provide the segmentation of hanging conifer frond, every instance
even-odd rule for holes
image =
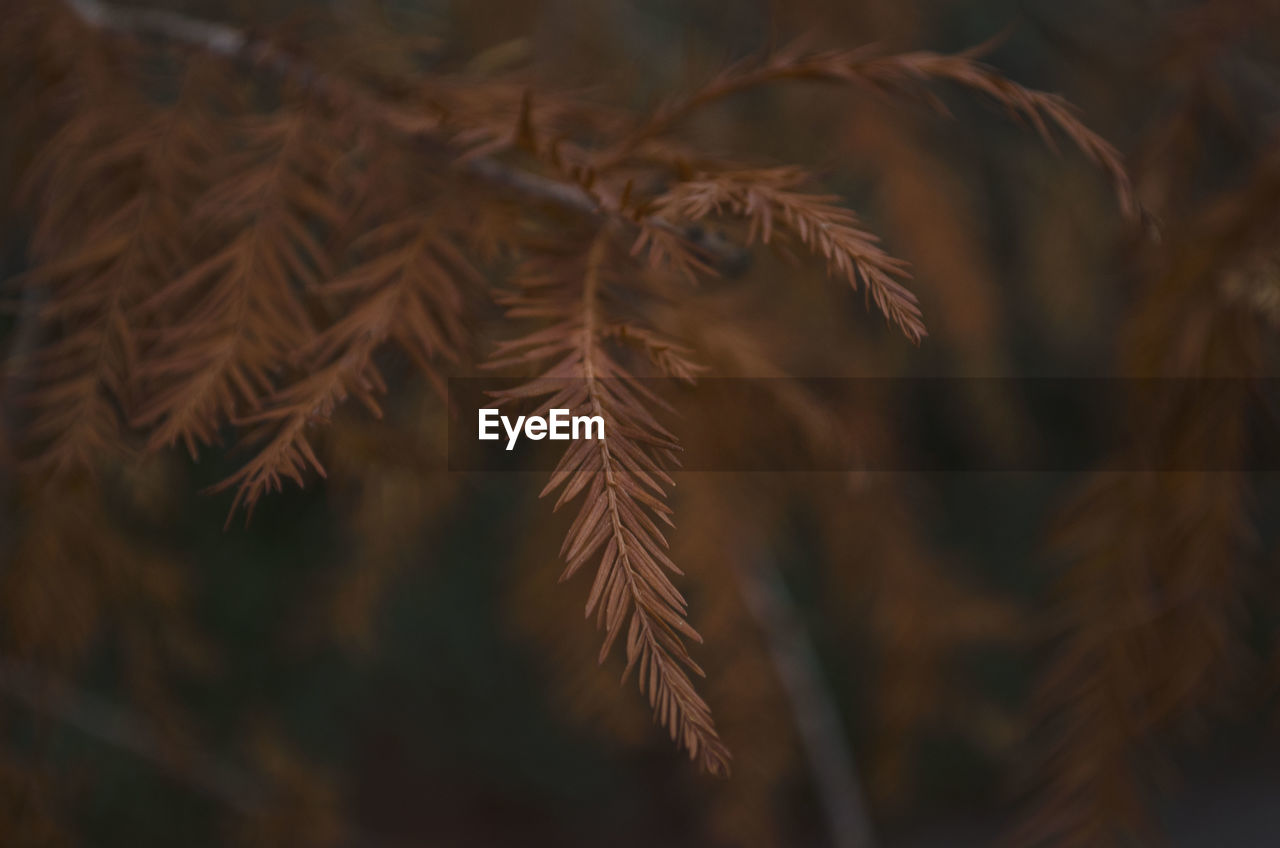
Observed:
[[[197,203],[194,225],[211,231],[208,239],[217,247],[149,299],[144,308],[165,319],[142,373],[158,386],[138,414],[138,424],[150,428],[152,447],[183,442],[194,457],[198,445],[214,442],[219,425],[260,408],[273,387],[272,375],[316,334],[298,286],[314,286],[331,274],[331,260],[315,229],[333,229],[342,218],[333,171],[342,151],[324,126],[298,110],[246,121],[238,140],[244,145],[226,163],[226,177]]]
[[[1056,653],[1042,677],[1035,705],[1044,744],[1043,781],[1034,811],[1017,834],[1026,844],[1064,846],[1116,845],[1159,840],[1158,827],[1144,796],[1152,775],[1168,768],[1158,743],[1180,738],[1231,699],[1245,654],[1243,575],[1258,538],[1250,515],[1254,485],[1248,473],[1255,431],[1250,423],[1267,374],[1264,316],[1229,296],[1223,282],[1256,260],[1258,247],[1269,253],[1280,172],[1266,162],[1247,191],[1228,193],[1198,218],[1149,282],[1126,334],[1123,367],[1137,385],[1126,411],[1128,438],[1120,445],[1120,470],[1105,468],[1092,473],[1060,517],[1050,543],[1067,564],[1060,581]]]
[[[237,488],[232,513],[242,504],[250,511],[264,493],[279,489],[284,476],[302,486],[307,467],[324,476],[324,470],[306,434],[311,424],[328,419],[336,407],[350,397],[358,398],[375,417],[382,417],[376,397],[387,389],[373,357],[384,341],[394,341],[443,392],[436,368],[437,359],[458,360],[458,347],[465,336],[460,315],[462,294],[455,280],[459,277],[477,278],[477,273],[430,216],[411,216],[367,233],[352,246],[356,252],[367,252],[377,257],[353,267],[340,277],[312,288],[317,295],[353,303],[344,316],[315,336],[296,356],[305,376],[269,396],[263,411],[239,420],[254,427],[246,441],[263,443],[252,461],[214,489]]]
[[[77,113],[51,141],[30,173],[26,195],[48,199],[35,207],[39,228],[32,245],[44,262],[21,279],[31,299],[46,304],[41,313],[51,341],[34,354],[30,379],[44,388],[32,396],[37,412],[27,432],[42,445],[40,458],[47,473],[92,469],[102,456],[119,448],[129,425],[120,419],[135,409],[142,347],[146,343],[138,315],[143,300],[189,261],[189,235],[184,227],[185,211],[207,176],[201,173],[211,153],[211,131],[190,88],[173,107],[154,107],[124,91],[107,89],[110,107]]]
[[[870,48],[809,52],[793,46],[757,60],[745,60],[728,68],[694,92],[666,102],[600,156],[597,168],[613,167],[666,142],[658,141],[682,121],[709,104],[763,85],[791,80],[846,84],[880,91],[890,97],[913,99],[947,115],[945,104],[926,85],[931,82],[948,82],[985,95],[1020,119],[1027,121],[1050,146],[1054,145],[1053,128],[1062,133],[1087,159],[1102,170],[1111,182],[1123,214],[1135,219],[1141,211],[1118,150],[1081,121],[1075,109],[1061,96],[1020,86],[977,58],[987,47],[950,55],[924,51],[885,55]]]
[[[687,671],[704,675],[685,647],[684,639],[702,640],[686,620],[686,602],[666,572],[681,573],[666,551],[668,543],[659,521],[673,527],[665,497],[679,444],[647,408],[658,402],[602,346],[609,329],[602,314],[613,248],[605,231],[583,253],[530,260],[515,278],[521,291],[505,300],[510,318],[539,316],[553,325],[501,345],[493,366],[532,365],[545,369],[528,384],[498,393],[497,401],[509,403],[525,398],[543,398],[540,409],[561,408],[604,419],[604,438],[579,440],[566,450],[541,495],[558,494],[556,509],[586,494],[560,551],[567,564],[561,578],[566,581],[591,561],[598,562],[586,610],[607,634],[599,655],[602,663],[625,628],[626,677],[633,669],[657,716],[676,741],[709,773],[726,774],[730,755],[716,733],[708,706],[696,691]],[[682,362],[677,369],[687,373],[690,365]],[[652,344],[657,336],[645,334]]]
[[[750,224],[749,241],[773,242],[776,228],[784,228],[827,263],[829,273],[844,278],[857,290],[860,280],[868,296],[891,324],[897,327],[916,344],[927,334],[916,297],[896,279],[907,277],[907,264],[888,255],[879,245],[878,237],[864,229],[853,212],[838,205],[836,196],[795,192],[794,187],[805,180],[803,173],[793,168],[713,174],[678,183],[653,203],[663,215],[697,221],[723,213],[747,219]],[[652,227],[645,228],[635,246],[636,252],[656,248]]]

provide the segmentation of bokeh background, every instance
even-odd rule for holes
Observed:
[[[383,422],[351,409],[336,416],[322,445],[330,477],[266,498],[249,522],[223,527],[231,496],[203,491],[238,468],[234,451],[170,452],[110,465],[97,491],[38,497],[6,450],[0,530],[0,842],[6,845],[953,846],[1008,844],[1106,844],[1133,801],[1155,824],[1122,844],[1270,846],[1280,830],[1280,746],[1276,731],[1276,485],[1270,473],[1192,476],[1184,500],[1103,501],[1082,554],[1053,533],[1092,478],[1085,467],[1054,473],[680,474],[674,539],[708,677],[702,687],[736,760],[728,781],[699,774],[665,738],[615,657],[597,668],[598,634],[581,613],[589,580],[557,584],[565,519],[537,498],[545,473],[453,473],[441,464],[447,419],[439,399],[402,367]],[[1027,399],[984,377],[1246,376],[1229,357],[1202,368],[1155,365],[1152,350],[1197,348],[1202,315],[1235,309],[1260,339],[1248,376],[1269,375],[1280,297],[1273,193],[1263,190],[1280,114],[1280,11],[1267,2],[835,0],[261,0],[160,5],[263,32],[341,68],[524,75],[634,110],[703,81],[733,60],[805,37],[813,47],[962,50],[995,38],[987,60],[1020,84],[1064,93],[1127,157],[1150,216],[1140,227],[1122,221],[1107,185],[1078,154],[1048,151],[1027,128],[969,94],[941,90],[952,117],[819,86],[772,87],[708,110],[681,132],[694,144],[810,167],[911,264],[930,336],[917,348],[886,330],[857,295],[823,283],[821,270],[758,254],[747,272],[700,293],[697,309],[732,319],[769,357],[741,365],[755,375],[943,378],[904,422],[875,406],[813,412],[814,425],[894,451],[1035,461],[1040,441],[1068,442],[1083,420],[1157,426],[1121,402],[1030,419]],[[1228,251],[1207,236],[1214,209],[1240,210],[1260,233]],[[29,152],[14,124],[0,116],[1,181],[10,195]],[[12,211],[0,235],[5,276],[23,271],[30,221]],[[1108,700],[1170,701],[1154,728],[1131,724]],[[5,64],[3,104],[17,115],[20,70]],[[496,309],[477,321],[482,349],[502,334]],[[1199,263],[1192,286],[1167,282],[1181,265]],[[1213,430],[1221,424],[1191,408],[1176,419]],[[5,347],[18,345],[20,315],[5,320]]]

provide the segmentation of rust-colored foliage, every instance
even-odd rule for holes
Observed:
[[[1148,134],[1138,166],[1143,194],[1161,222],[1162,240],[1139,254],[1141,285],[1121,338],[1117,368],[1138,386],[1121,419],[1125,437],[1112,466],[1091,473],[1059,516],[1048,542],[1063,569],[1054,594],[1053,651],[1034,698],[1039,758],[1031,813],[1014,833],[1016,844],[1066,846],[1122,845],[1160,840],[1151,801],[1156,778],[1168,774],[1169,747],[1200,735],[1223,710],[1247,707],[1253,650],[1248,644],[1250,567],[1257,554],[1256,479],[1247,471],[1258,434],[1250,421],[1257,413],[1259,385],[1271,375],[1275,257],[1277,162],[1271,143],[1242,163],[1241,187],[1206,194],[1200,181],[1207,135],[1223,124],[1240,133],[1239,108],[1220,59],[1250,31],[1271,32],[1275,13],[1265,4],[1242,2],[1207,5],[1176,15],[1160,64],[1177,79],[1177,97]]]
[[[17,279],[18,299],[37,327],[35,349],[19,351],[14,382],[31,408],[19,421],[22,459],[44,487],[88,486],[112,455],[184,446],[191,455],[235,433],[250,457],[214,490],[232,489],[231,513],[250,512],[268,492],[326,473],[316,443],[334,412],[352,397],[380,416],[388,348],[398,349],[434,384],[478,358],[470,329],[492,299],[507,309],[503,327],[534,321],[527,333],[508,328],[488,363],[529,378],[498,401],[527,400],[604,417],[608,437],[567,448],[543,493],[580,506],[561,549],[565,580],[586,567],[596,575],[586,605],[605,635],[601,661],[618,639],[659,722],[705,771],[726,774],[731,757],[691,676],[703,674],[685,642],[702,640],[690,622],[662,525],[674,525],[668,497],[680,439],[637,378],[639,369],[693,383],[707,366],[727,370],[758,360],[731,332],[668,336],[671,300],[682,278],[707,281],[736,259],[702,224],[746,221],[746,243],[802,247],[866,297],[910,343],[926,337],[926,319],[908,286],[908,262],[890,255],[856,213],[800,166],[764,166],[691,148],[678,139],[682,121],[716,101],[768,83],[810,80],[872,91],[892,102],[944,110],[932,84],[948,84],[982,95],[1027,123],[1048,142],[1061,135],[1108,178],[1126,216],[1140,213],[1117,151],[1085,126],[1062,97],[1021,87],[968,53],[787,50],[733,65],[702,86],[641,116],[517,80],[365,69],[308,56],[230,28],[82,0],[36,4],[4,2],[6,65],[28,67],[32,90],[20,96],[34,146],[18,206],[33,220],[29,270]],[[176,95],[147,82],[145,70],[154,61],[182,66],[187,80]],[[515,262],[493,298],[490,279]]]
[[[564,453],[542,495],[558,493],[556,508],[585,496],[560,552],[567,565],[560,579],[567,580],[589,562],[599,562],[586,610],[606,632],[601,662],[626,626],[624,678],[634,669],[642,691],[647,692],[659,720],[702,767],[713,774],[727,773],[729,754],[714,729],[709,708],[695,690],[685,669],[704,675],[683,644],[683,639],[702,640],[685,619],[686,602],[665,572],[681,573],[666,552],[669,542],[656,522],[672,524],[665,497],[679,442],[647,409],[656,400],[603,348],[602,304],[612,246],[606,230],[584,251],[529,260],[514,276],[520,293],[503,299],[510,319],[534,317],[550,321],[550,326],[501,345],[491,366],[524,365],[544,368],[530,383],[498,393],[497,401],[509,403],[524,398],[538,398],[541,411],[560,407],[603,419],[605,438],[578,441]],[[690,365],[650,333],[643,334],[650,347],[663,353],[659,360],[675,371],[688,372]]]
[[[1228,196],[1191,224],[1180,249],[1158,266],[1128,329],[1122,365],[1141,385],[1125,418],[1131,437],[1118,460],[1124,471],[1101,470],[1092,475],[1063,514],[1050,540],[1053,551],[1069,563],[1059,590],[1058,648],[1042,680],[1037,704],[1048,743],[1038,808],[1019,835],[1032,844],[1095,845],[1153,838],[1143,790],[1160,761],[1151,752],[1161,740],[1185,734],[1231,701],[1242,671],[1245,567],[1257,540],[1249,515],[1252,483],[1242,469],[1250,453],[1249,414],[1256,397],[1255,381],[1265,376],[1264,311],[1231,294],[1231,283],[1257,263],[1257,242],[1271,227],[1257,203],[1274,203],[1276,175],[1267,166],[1243,196]],[[1206,378],[1213,390],[1198,388]]]
[[[749,220],[748,242],[760,241],[767,244],[775,239],[775,226],[784,229],[812,252],[826,260],[830,274],[847,279],[856,290],[860,280],[868,296],[889,321],[917,344],[927,334],[915,296],[896,279],[905,276],[907,264],[886,254],[878,243],[878,238],[864,229],[853,212],[835,204],[836,197],[809,194],[793,190],[805,177],[796,168],[716,174],[684,181],[654,202],[663,215],[695,221],[726,213]],[[643,250],[653,237],[647,231],[636,244],[635,251]]]

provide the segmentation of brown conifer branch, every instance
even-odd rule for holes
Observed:
[[[374,94],[268,42],[231,26],[168,11],[124,8],[97,0],[64,0],[68,7],[88,26],[129,36],[158,39],[218,55],[253,68],[262,68],[294,83],[341,115],[359,114],[378,126],[414,137],[425,146],[455,158],[456,167],[480,181],[524,197],[533,203],[549,205],[574,214],[596,217],[622,216],[616,202],[597,196],[579,184],[523,170],[487,156],[460,156],[464,151],[454,149],[438,120],[407,113]],[[736,246],[704,237],[701,231],[654,216],[645,221],[652,228],[672,234],[716,268],[737,269],[744,265],[745,252]]]
[[[444,390],[437,362],[458,360],[465,336],[460,279],[483,285],[479,273],[447,238],[435,231],[432,215],[411,214],[372,229],[357,242],[357,248],[368,242],[374,255],[334,279],[313,285],[312,290],[337,302],[350,301],[345,315],[324,329],[293,356],[304,374],[265,397],[262,410],[236,421],[252,427],[247,440],[259,444],[255,459],[211,490],[237,489],[228,523],[240,505],[250,512],[265,493],[280,489],[285,477],[301,485],[308,468],[323,477],[327,474],[308,437],[315,424],[327,421],[336,408],[354,396],[376,418],[383,417],[378,398],[388,388],[373,357],[385,343],[395,342],[443,396]]]
[[[686,619],[686,602],[667,573],[681,573],[666,551],[668,543],[659,523],[672,524],[664,492],[675,483],[668,472],[679,443],[645,408],[649,395],[605,350],[602,343],[612,332],[600,313],[613,236],[606,229],[585,249],[530,261],[515,278],[524,291],[504,299],[510,318],[539,316],[555,323],[500,346],[490,366],[539,366],[541,373],[526,384],[494,395],[500,404],[538,398],[542,408],[564,407],[603,419],[603,438],[579,441],[566,450],[541,495],[558,494],[556,509],[585,495],[562,547],[565,581],[593,561],[597,568],[586,611],[606,633],[599,660],[603,662],[625,629],[626,678],[633,670],[660,723],[706,772],[728,774],[730,754],[717,733],[708,705],[698,693],[689,674],[703,675],[683,640],[702,641]],[[665,345],[665,356],[680,356],[675,346]],[[687,362],[676,369],[692,374]]]
[[[739,172],[718,161],[697,177],[682,158],[653,156],[677,121],[712,100],[776,79],[811,79],[855,83],[942,107],[923,83],[943,79],[986,94],[1033,125],[1047,140],[1058,129],[1111,177],[1124,210],[1133,210],[1132,191],[1115,150],[1085,127],[1058,96],[1023,89],[972,58],[923,53],[876,57],[863,50],[817,54],[781,53],[756,67],[737,66],[699,92],[664,109],[600,155],[576,148],[563,168],[555,160],[557,139],[532,124],[531,109],[522,109],[514,143],[500,134],[490,146],[468,147],[466,139],[507,125],[506,105],[486,117],[416,114],[390,95],[347,79],[241,30],[164,11],[124,9],[96,0],[65,0],[69,8],[92,29],[182,45],[267,72],[308,97],[324,114],[398,142],[508,195],[588,219],[598,233],[589,250],[572,249],[533,269],[529,289],[508,301],[511,317],[552,317],[557,323],[500,348],[507,361],[546,370],[511,398],[556,396],[552,405],[585,408],[609,421],[609,438],[569,448],[543,494],[558,492],[558,506],[582,498],[563,550],[566,578],[588,563],[596,567],[588,609],[605,633],[603,658],[628,624],[625,654],[661,723],[708,772],[727,772],[729,755],[690,676],[699,673],[683,639],[701,640],[686,620],[686,603],[667,573],[678,573],[657,524],[670,521],[665,493],[676,442],[648,413],[643,395],[603,344],[613,333],[601,306],[609,287],[611,237],[624,228],[641,230],[636,246],[654,263],[693,274],[741,263],[741,250],[705,240],[700,229],[682,226],[725,208],[750,222],[753,235],[768,243],[775,222],[871,299],[914,342],[925,334],[915,298],[902,284],[907,266],[881,249],[876,238],[832,197],[792,190],[800,172]],[[200,340],[186,324],[164,327],[174,355],[157,376],[190,394],[158,397],[136,423],[155,426],[154,442],[210,442],[220,421],[258,425],[252,436],[267,444],[250,465],[221,485],[239,486],[234,508],[310,471],[325,473],[307,437],[310,426],[351,395],[377,411],[376,396],[385,390],[371,356],[390,337],[429,359],[447,334],[426,318],[409,327],[412,292],[385,276],[384,255],[326,285],[325,251],[312,248],[304,217],[341,230],[334,190],[306,215],[282,215],[272,238],[230,236],[217,255],[190,268],[149,303],[215,326],[217,338]],[[839,836],[871,842],[851,766],[823,752],[841,740],[838,720],[813,692],[798,636],[765,588],[751,584],[755,604],[792,698],[824,801]],[[280,269],[279,301],[289,308],[299,280],[312,295],[322,289],[359,291],[351,317],[313,328],[303,313],[293,333],[249,334],[272,339],[269,347],[248,358],[243,344],[224,351],[223,336],[240,334],[249,312],[247,297],[267,264]],[[693,377],[678,346],[628,327],[615,340],[638,342],[660,370]],[[608,166],[638,164],[679,178],[672,188],[636,188]],[[495,156],[523,144],[552,176],[518,168]],[[294,363],[306,369],[296,382],[278,388],[276,374]],[[260,244],[282,245],[291,261],[262,261]],[[232,235],[252,228],[233,217],[221,223]],[[255,195],[250,202],[224,205],[261,211],[266,205]],[[542,300],[549,285],[559,301]],[[299,124],[296,138],[311,140]]]
[[[29,356],[15,360],[23,378],[59,390],[32,392],[27,399],[36,412],[26,428],[35,449],[34,466],[56,475],[91,469],[104,455],[118,449],[124,427],[117,409],[130,412],[137,397],[135,379],[142,341],[131,317],[150,286],[167,275],[183,252],[176,208],[188,195],[181,185],[191,159],[206,151],[183,130],[184,108],[155,109],[109,86],[105,92],[93,92],[97,103],[109,98],[109,108],[78,113],[53,137],[27,175],[23,191],[37,211],[37,232],[31,240],[36,265],[18,278],[25,296],[38,290],[47,303],[34,317],[49,340]]]
[[[915,344],[927,335],[916,296],[899,281],[910,277],[907,263],[888,254],[880,245],[879,238],[865,229],[852,211],[838,204],[835,196],[807,193],[796,188],[804,179],[804,173],[791,167],[774,169],[703,174],[679,183],[653,203],[658,211],[694,221],[725,213],[747,219],[750,228],[746,243],[771,243],[777,230],[784,230],[826,261],[829,275],[845,278],[855,290],[862,284],[868,303],[873,301],[892,326],[896,326]],[[650,230],[644,228],[633,250],[661,251],[663,247]]]
[[[288,113],[252,123],[245,129],[249,148],[242,156],[239,171],[210,190],[196,204],[198,221],[221,235],[220,248],[167,283],[146,302],[151,311],[179,316],[156,334],[155,348],[140,370],[160,390],[137,412],[137,423],[150,428],[152,449],[182,441],[194,457],[198,443],[213,443],[220,422],[262,407],[272,388],[272,375],[317,333],[292,278],[313,287],[327,274],[327,255],[306,227],[312,220],[334,227],[342,216],[337,204],[328,198],[335,188],[331,179],[317,192],[312,181],[325,180],[324,164],[337,157],[337,143],[305,115]]]
[[[691,93],[664,103],[596,161],[599,170],[621,164],[703,107],[743,91],[779,81],[807,81],[859,86],[898,96],[909,96],[944,114],[948,113],[941,100],[924,86],[930,82],[948,82],[986,96],[1032,126],[1047,144],[1054,147],[1053,128],[1067,138],[1082,154],[1108,177],[1123,215],[1134,220],[1143,214],[1121,156],[1115,147],[1083,123],[1072,106],[1060,95],[1022,87],[978,59],[986,45],[959,54],[941,54],[927,51],[882,55],[870,47],[805,53],[793,46],[758,60],[746,60],[733,65]]]
[[[137,718],[121,708],[96,696],[76,691],[19,661],[0,657],[0,695],[31,710],[46,714],[87,735],[147,762],[194,789],[220,801],[240,813],[253,814],[266,803],[270,791],[255,776],[211,754],[190,747],[180,750]]]
[[[102,696],[76,688],[20,660],[0,656],[0,698],[54,720],[106,746],[135,757],[192,790],[221,803],[235,813],[250,819],[269,814],[275,804],[288,801],[287,787],[262,776],[213,751],[197,746],[193,740],[172,740],[159,733],[138,714]],[[401,844],[349,825],[335,844],[339,848],[384,848]]]
[[[1042,743],[1041,781],[1028,816],[1011,837],[1021,844],[1096,845],[1134,838],[1146,844],[1158,841],[1158,824],[1147,808],[1146,783],[1169,766],[1158,747],[1181,737],[1228,701],[1240,679],[1245,634],[1243,577],[1256,554],[1257,534],[1249,509],[1256,483],[1244,469],[1259,437],[1250,424],[1259,400],[1256,382],[1268,378],[1267,329],[1262,316],[1224,290],[1224,282],[1255,259],[1255,249],[1272,256],[1280,182],[1280,156],[1273,154],[1258,163],[1245,187],[1216,200],[1171,237],[1122,338],[1120,371],[1144,386],[1128,400],[1120,468],[1136,462],[1135,471],[1094,470],[1060,516],[1049,542],[1067,566],[1059,585],[1055,652],[1042,675],[1034,705]],[[1222,382],[1212,393],[1194,387],[1200,379]]]

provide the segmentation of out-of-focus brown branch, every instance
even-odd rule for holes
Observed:
[[[125,8],[95,0],[63,0],[87,24],[98,29],[136,37],[159,39],[212,53],[253,68],[261,68],[294,83],[339,113],[360,115],[394,131],[411,135],[429,146],[455,155],[456,166],[472,177],[525,198],[575,214],[593,217],[620,216],[622,212],[580,185],[519,169],[491,157],[477,156],[460,157],[429,119],[406,115],[371,92],[323,70],[307,60],[231,26],[161,10]],[[713,267],[732,274],[746,266],[746,249],[717,238],[708,238],[700,227],[684,227],[656,215],[645,220],[650,226],[673,233],[684,240]]]
[[[178,743],[161,735],[136,714],[104,698],[78,689],[19,660],[0,657],[0,700],[7,700],[76,730],[101,743],[136,757],[196,791],[225,805],[239,815],[250,817],[264,813],[278,797],[278,787],[223,757],[189,743]],[[400,843],[347,826],[338,848],[392,848]]]
[[[772,564],[757,557],[752,563],[735,560],[739,586],[745,604],[764,634],[779,679],[791,703],[796,726],[809,763],[815,788],[827,817],[833,845],[837,848],[874,848],[876,843],[856,767],[849,754],[850,744],[843,729],[839,713],[823,682],[816,657],[780,575]]]
[[[181,782],[243,814],[257,812],[269,797],[269,788],[252,774],[222,759],[190,746],[179,746],[164,738],[136,716],[108,701],[88,693],[73,690],[64,684],[13,660],[0,659],[0,696],[52,718],[112,747],[126,752],[158,768]]]

